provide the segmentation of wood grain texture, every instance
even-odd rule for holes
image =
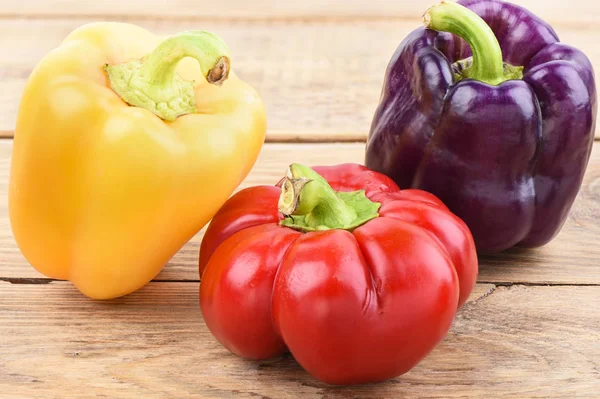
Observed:
[[[198,283],[152,283],[137,293],[110,302],[95,302],[83,297],[68,283],[54,282],[44,285],[14,285],[0,281],[0,392],[6,398],[87,398],[97,396],[116,398],[245,398],[252,397],[275,398],[294,397],[317,398],[467,398],[483,397],[560,398],[597,398],[600,391],[600,307],[594,306],[600,299],[600,287],[541,287],[478,285],[465,307],[460,311],[448,336],[422,363],[405,375],[383,383],[351,387],[328,386],[313,379],[290,356],[266,361],[246,361],[231,354],[214,339],[203,322],[198,304]]]
[[[266,105],[269,119],[268,141],[364,141],[369,130],[373,114],[378,103],[385,69],[396,47],[407,34],[420,25],[420,21],[374,20],[362,19],[347,21],[311,21],[301,20],[283,21],[261,20],[212,21],[208,19],[169,20],[153,18],[111,18],[110,19],[135,23],[163,36],[189,29],[205,29],[214,31],[221,35],[232,49],[234,70],[259,91]],[[22,91],[30,72],[43,56],[57,46],[75,28],[85,23],[96,21],[101,17],[76,17],[78,18],[49,20],[31,19],[0,20],[0,53],[4,55],[0,60],[0,78],[3,82],[3,88],[0,92],[0,136],[11,137],[14,133],[17,112]],[[587,27],[556,26],[563,41],[584,50],[600,71],[600,48],[597,44],[600,28],[596,25]],[[402,1],[389,3],[412,3]]]
[[[213,339],[202,319],[198,305],[197,260],[202,231],[176,254],[156,280],[137,292],[115,300],[100,302],[83,297],[69,282],[50,281],[35,271],[20,254],[11,232],[7,212],[7,191],[12,140],[0,140],[0,398],[149,398],[419,398],[553,398],[600,398],[600,175],[600,141],[595,147],[583,187],[562,232],[551,244],[537,250],[511,250],[501,255],[481,259],[479,282],[446,338],[422,363],[406,375],[384,383],[352,387],[331,387],[312,379],[290,356],[253,363],[232,355]],[[364,144],[358,143],[365,140],[380,93],[384,70],[397,44],[420,23],[422,11],[439,0],[418,1],[362,0],[329,1],[231,0],[214,1],[196,0],[105,0],[94,2],[75,0],[1,0],[0,5],[0,137],[13,137],[20,94],[33,67],[73,29],[87,22],[106,20],[132,22],[164,36],[188,29],[204,29],[218,32],[232,48],[235,71],[260,91],[269,112],[268,142],[314,144],[266,144],[256,166],[240,187],[277,182],[291,160],[312,165],[363,161]],[[600,71],[600,3],[589,0],[516,0],[553,24],[563,41],[582,49]]]
[[[159,0],[106,0],[98,2],[84,2],[76,0],[27,0],[19,2],[5,1],[0,6],[0,16],[10,17],[25,16],[72,16],[87,15],[110,16],[150,16],[217,19],[237,19],[241,18],[252,19],[291,19],[374,18],[418,19],[427,8],[439,2],[438,0],[399,1],[379,0],[356,0],[334,1],[313,0],[293,1],[267,0],[256,0],[250,3],[244,0],[224,0],[217,2],[205,0],[179,0],[175,2],[167,2]],[[512,1],[529,9],[545,20],[556,23],[572,23],[580,25],[584,22],[597,22],[600,18],[600,7],[597,2],[586,0],[559,1],[555,0],[518,0]]]
[[[596,144],[582,188],[564,228],[556,239],[544,247],[532,250],[514,249],[498,256],[481,258],[479,281],[500,283],[555,284],[600,284],[600,244],[600,227],[597,222],[600,218],[600,147]],[[266,144],[255,167],[239,188],[261,184],[273,184],[278,181],[291,161],[313,165],[363,161],[364,144]],[[31,267],[19,252],[11,232],[7,215],[7,187],[9,162],[12,140],[1,140],[0,145],[0,278],[27,279],[43,277]],[[201,232],[178,252],[156,279],[176,281],[198,280],[197,264],[199,243],[204,232]]]

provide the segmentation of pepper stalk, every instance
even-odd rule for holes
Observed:
[[[497,85],[508,80],[523,79],[523,67],[511,65],[503,62],[502,50],[494,33],[484,20],[471,10],[455,2],[443,0],[441,3],[428,9],[423,17],[426,28],[439,31],[452,33],[462,38],[469,44],[472,54],[472,60],[461,60],[456,63],[457,69],[461,71],[457,80],[468,78],[476,80],[492,85]]]
[[[364,190],[349,192],[339,192],[334,190],[325,179],[311,168],[298,164],[291,164],[285,178],[282,182],[282,189],[278,204],[279,211],[286,217],[281,221],[281,225],[302,231],[319,231],[335,229],[342,229],[351,231],[370,220],[379,216],[378,211],[380,204],[372,201],[367,198]]]
[[[147,57],[116,65],[106,65],[104,69],[107,73],[110,83],[111,89],[130,105],[147,109],[166,121],[173,121],[179,116],[197,112],[195,94],[195,83],[183,79],[175,71],[182,58],[191,57],[198,61],[202,73],[210,84],[221,85],[228,77],[230,69],[230,54],[227,45],[215,34],[204,31],[186,31],[165,40],[158,45]]]

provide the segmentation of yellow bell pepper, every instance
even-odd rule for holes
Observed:
[[[45,57],[32,73],[22,96],[15,135],[9,189],[9,214],[14,235],[23,254],[38,271],[52,278],[69,280],[85,295],[98,299],[114,298],[133,292],[153,279],[173,255],[209,221],[251,169],[264,141],[266,122],[264,105],[255,90],[230,72],[229,49],[217,36],[204,31],[189,31],[164,40],[137,26],[117,23],[99,23],[84,26],[71,33],[60,46]]]

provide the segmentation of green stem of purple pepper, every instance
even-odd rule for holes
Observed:
[[[441,4],[431,7],[424,15],[425,26],[429,29],[452,33],[462,38],[469,44],[473,56],[469,66],[463,69],[460,73],[459,79],[466,78],[477,80],[492,85],[498,85],[504,81],[523,78],[523,67],[514,67],[503,62],[502,51],[498,41],[491,29],[482,18],[464,6],[448,1],[443,0]]]

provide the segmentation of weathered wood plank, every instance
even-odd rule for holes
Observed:
[[[480,272],[480,281],[491,282],[511,282],[551,284],[600,284],[600,247],[599,243],[600,227],[597,222],[600,218],[600,147],[596,145],[582,189],[565,226],[558,237],[545,247],[533,250],[513,250],[501,255],[481,259]],[[363,162],[364,144],[266,144],[255,167],[240,188],[260,184],[273,184],[278,181],[291,161],[304,163],[310,165],[349,162]],[[0,145],[0,278],[38,278],[43,277],[31,267],[19,252],[11,232],[7,215],[7,190],[9,159],[12,146],[12,140],[1,140]],[[162,280],[198,280],[197,263],[199,242],[202,236],[202,232],[175,255],[157,279]]]
[[[417,20],[427,8],[439,2],[438,0],[421,1],[357,0],[335,1],[308,0],[300,1],[258,0],[250,4],[243,0],[226,0],[218,2],[203,0],[179,0],[175,3],[158,0],[106,0],[99,2],[83,2],[75,0],[29,0],[24,2],[3,2],[0,6],[0,16],[10,17],[21,16],[75,16],[84,15],[109,16],[143,16],[182,17],[186,18],[195,17],[223,19],[246,18],[258,19],[273,18],[297,19],[320,18],[409,18]],[[575,23],[579,25],[583,22],[598,22],[600,18],[600,5],[592,0],[553,1],[535,0],[520,0],[515,2],[531,10],[544,19],[554,23]]]
[[[365,139],[379,98],[384,72],[390,57],[401,40],[413,29],[420,25],[419,21],[373,20],[334,21],[248,21],[168,20],[152,18],[148,19],[124,19],[166,36],[187,29],[207,29],[217,32],[227,41],[234,55],[233,64],[237,72],[260,92],[266,104],[269,118],[268,141],[360,141]],[[0,93],[0,136],[9,137],[13,135],[20,96],[30,72],[45,54],[57,46],[69,32],[80,25],[98,19],[94,17],[52,20],[24,19],[0,21],[0,53],[4,55],[0,61],[0,76],[4,86]],[[584,29],[558,26],[557,30],[564,41],[583,49],[600,71],[600,48],[597,43],[600,32],[596,26]]]
[[[57,281],[46,285],[14,285],[0,281],[0,390],[5,397],[17,398],[34,397],[52,398],[104,396],[114,398],[188,398],[195,397],[244,398],[258,396],[266,398],[298,397],[313,398],[380,397],[429,398],[508,397],[549,398],[596,397],[600,391],[600,306],[600,287],[540,287],[479,285],[467,304],[459,313],[448,336],[422,363],[406,375],[383,383],[351,387],[328,386],[313,379],[289,356],[267,361],[252,362],[243,360],[230,353],[216,342],[203,322],[198,305],[198,283],[153,283],[130,296],[107,302],[92,301],[83,297],[69,284]]]

